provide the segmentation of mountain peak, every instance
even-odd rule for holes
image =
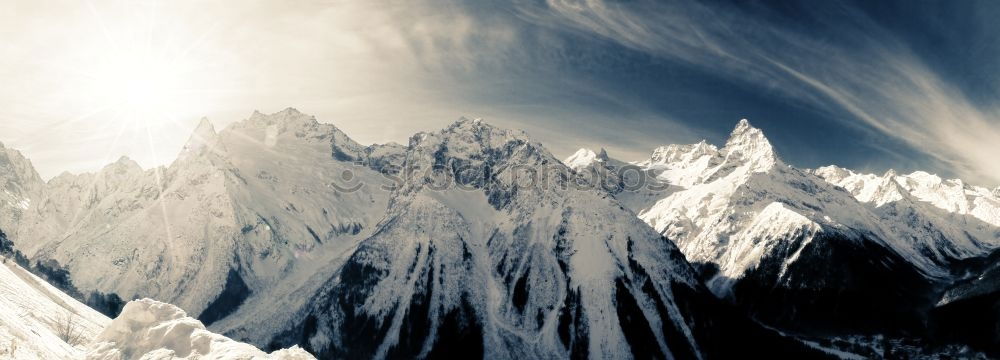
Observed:
[[[446,130],[466,129],[487,128],[494,128],[491,124],[484,122],[482,118],[471,119],[463,116],[461,117],[447,128]]]
[[[856,196],[866,202],[870,202],[874,203],[876,207],[880,207],[886,204],[895,202],[906,198],[907,193],[897,181],[897,174],[894,170],[890,169],[879,179],[876,186],[871,193],[860,196]]]
[[[606,150],[602,147],[596,157],[602,161],[608,161],[609,159],[608,155]]]
[[[731,160],[734,157],[750,163],[755,167],[764,170],[768,169],[777,163],[777,158],[770,143],[761,130],[752,126],[747,119],[741,119],[731,134],[725,145],[723,150]]]
[[[742,145],[750,143],[755,143],[770,146],[769,142],[766,138],[761,130],[751,125],[747,119],[741,119],[730,135],[729,139],[727,140],[726,147],[733,145]]]
[[[111,165],[122,165],[130,167],[139,167],[139,163],[127,156],[123,155],[117,159],[114,163],[111,163]]]
[[[187,142],[182,149],[182,156],[186,154],[199,154],[204,152],[205,150],[214,151],[219,144],[218,135],[213,124],[211,122],[207,117],[203,117],[193,131]]]
[[[264,127],[273,125],[277,125],[284,129],[311,126],[319,123],[315,116],[305,114],[294,108],[288,107],[281,111],[270,114],[264,114],[256,109],[244,123],[252,125],[251,127]]]
[[[254,110],[250,117],[253,118],[260,117],[264,117],[278,115],[305,115],[297,109],[289,106],[280,111],[270,114],[264,113],[257,109]]]
[[[682,161],[689,162],[694,161],[704,156],[716,156],[719,150],[713,145],[704,140],[695,144],[683,145],[674,144],[658,147],[652,151],[649,162],[656,164],[664,164],[672,162]]]
[[[592,150],[585,148],[581,148],[573,154],[565,159],[563,163],[574,170],[578,170],[586,168],[596,162],[603,162],[607,161],[607,155],[603,148],[600,154],[596,153]]]
[[[210,120],[206,117],[202,117],[199,122],[195,130],[196,133],[215,133],[216,131],[214,126]]]
[[[833,183],[838,183],[845,179],[854,175],[854,172],[849,169],[844,168],[834,165],[830,165],[826,166],[820,167],[812,171],[812,173],[822,178],[828,182]]]
[[[519,139],[528,142],[532,142],[526,133],[521,130],[503,128],[495,126],[485,121],[481,118],[470,119],[465,117],[461,117],[455,122],[439,132],[438,135],[443,135],[448,137],[456,135],[462,136],[471,135],[475,137],[477,142],[492,142],[490,141],[502,142],[515,139]],[[426,133],[419,133],[410,139],[424,140],[427,135],[434,135]]]
[[[698,151],[703,153],[709,151],[715,151],[717,150],[714,145],[708,144],[707,140],[704,140],[704,139],[693,145],[693,148]]]
[[[755,129],[749,122],[747,118],[742,118],[738,123],[734,131],[746,131],[748,130]]]
[[[7,147],[0,146],[0,179],[4,178],[8,176],[13,176],[34,183],[41,183],[42,181],[40,177],[37,173],[31,161],[26,156],[16,149]]]
[[[141,166],[134,160],[128,157],[123,155],[115,162],[105,166],[105,169],[128,170],[142,170]]]

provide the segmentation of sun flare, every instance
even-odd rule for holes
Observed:
[[[18,138],[31,139],[59,135],[62,143],[89,143],[88,150],[99,164],[126,154],[146,167],[173,158],[201,117],[216,115],[221,104],[226,104],[245,94],[244,68],[238,56],[221,40],[227,27],[225,22],[215,17],[193,19],[178,15],[167,8],[168,2],[155,1],[109,2],[86,1],[77,4],[78,16],[50,34],[45,29],[37,31],[35,44],[45,50],[38,56],[25,61],[31,71],[13,75],[37,86],[48,86],[46,91],[32,91],[31,86],[25,86],[22,95],[24,101],[48,112],[51,119],[19,134]]]
[[[232,66],[218,67],[220,57],[212,33],[212,26],[201,27],[157,17],[157,3],[137,3],[128,5],[105,7],[91,7],[90,30],[55,63],[67,76],[61,87],[65,101],[81,111],[69,121],[83,121],[117,132],[119,128],[125,137],[150,133],[156,135],[171,131],[185,131],[188,124],[202,114],[205,105],[214,101],[208,98],[218,94],[222,83],[217,75],[220,68],[232,70]]]
[[[163,116],[171,111],[177,104],[184,91],[182,74],[168,61],[150,56],[141,56],[121,55],[105,60],[98,68],[92,76],[90,87],[100,103],[123,116],[132,117],[136,120],[150,121]]]

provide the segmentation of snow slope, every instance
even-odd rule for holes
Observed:
[[[106,317],[75,300],[19,266],[11,259],[3,258],[3,262],[0,266],[0,358],[27,359],[71,359],[80,358],[84,351],[84,345],[94,338],[111,320]],[[62,337],[71,338],[74,344],[70,345]]]
[[[53,287],[16,264],[6,257],[0,265],[0,358],[24,360],[76,359],[101,360],[154,359],[266,359],[300,360],[315,359],[298,347],[267,354],[250,345],[236,342],[206,330],[200,322],[187,316],[180,308],[146,299],[130,302],[117,319],[111,320]]]

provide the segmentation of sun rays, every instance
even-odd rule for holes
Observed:
[[[48,67],[61,73],[64,80],[60,87],[66,106],[78,110],[76,114],[30,133],[26,137],[44,136],[56,132],[78,132],[80,128],[88,129],[91,134],[82,134],[78,141],[88,141],[101,148],[105,163],[120,156],[127,147],[133,156],[137,154],[152,165],[161,203],[168,186],[165,181],[163,162],[169,155],[164,154],[174,147],[161,145],[168,134],[188,133],[197,117],[190,117],[191,109],[200,109],[214,94],[231,91],[212,75],[213,60],[199,49],[204,46],[211,46],[211,32],[214,26],[202,27],[200,31],[180,23],[169,23],[157,18],[157,1],[121,3],[111,6],[98,6],[89,0],[87,4],[90,36],[81,41],[86,45],[68,51],[64,57],[46,59]],[[163,235],[168,244],[172,237],[165,204],[160,204],[166,231]],[[95,177],[87,191],[95,191],[99,177]],[[94,142],[86,138],[98,135],[105,141]]]

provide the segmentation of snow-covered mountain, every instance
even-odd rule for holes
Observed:
[[[930,306],[934,284],[952,279],[952,263],[987,254],[1000,240],[996,227],[975,216],[989,218],[993,203],[986,199],[961,203],[943,194],[954,190],[951,185],[935,187],[930,180],[911,178],[906,185],[881,184],[874,179],[865,186],[842,188],[849,184],[833,178],[832,168],[813,172],[797,169],[782,162],[763,133],[744,120],[739,123],[722,149],[703,142],[691,145],[673,145],[656,148],[649,159],[633,163],[654,178],[650,182],[661,181],[671,185],[651,202],[622,201],[657,231],[676,242],[688,260],[705,265],[706,282],[715,293],[751,308],[759,317],[781,324],[804,324],[824,330],[883,329],[904,321],[918,327],[920,320],[916,308]],[[567,159],[578,169],[594,169],[617,161],[603,157],[583,166],[579,159]],[[948,214],[928,201],[964,212]],[[984,195],[989,192],[975,188],[974,194]],[[617,197],[635,196],[633,192],[625,192]]]
[[[574,183],[579,187],[600,187],[614,195],[617,200],[630,209],[646,209],[662,198],[682,188],[659,176],[664,173],[657,166],[651,166],[631,164],[609,157],[603,148],[598,154],[589,149],[581,149],[562,162],[579,175]]]
[[[729,353],[733,349],[718,345],[750,339],[773,346],[758,351],[776,353],[805,351],[799,344],[762,328],[713,299],[674,245],[653,231],[602,189],[575,190],[568,186],[574,175],[539,144],[521,132],[498,129],[476,120],[462,120],[439,132],[418,134],[411,138],[402,168],[413,170],[392,193],[389,209],[371,236],[361,242],[340,270],[330,278],[297,323],[291,323],[273,345],[302,344],[323,358],[434,358],[444,356],[499,358],[616,358],[639,357],[696,358]],[[528,169],[555,168],[549,181],[538,181]],[[233,335],[255,338],[255,324],[231,331]]]
[[[266,290],[299,274],[311,275],[330,258],[342,253],[369,235],[387,206],[388,192],[380,190],[379,184],[387,181],[374,170],[354,165],[355,160],[391,158],[393,148],[385,146],[368,148],[357,144],[332,125],[318,123],[314,118],[291,109],[270,115],[257,113],[219,133],[204,119],[171,166],[146,170],[125,158],[95,174],[63,175],[50,181],[38,203],[30,208],[15,237],[18,248],[34,260],[53,259],[70,271],[74,285],[81,290],[120,294],[121,298],[154,297],[175,303],[209,323],[224,317],[253,294],[272,295]],[[367,189],[349,193],[332,190],[347,170]]]
[[[151,296],[175,302],[225,334],[273,348],[301,344],[323,356],[435,356],[443,349],[493,357],[567,357],[619,358],[631,354],[689,358],[726,354],[733,348],[716,346],[751,341],[773,344],[762,353],[805,352],[803,345],[761,327],[712,297],[675,246],[644,224],[602,188],[572,188],[573,173],[523,133],[494,128],[479,121],[463,120],[440,132],[417,134],[408,145],[360,146],[336,128],[291,109],[270,115],[256,114],[217,133],[206,119],[195,131],[173,165],[145,171],[126,158],[95,174],[63,175],[49,183],[40,203],[30,210],[18,233],[18,247],[34,260],[54,259],[68,270],[76,287],[130,298]],[[529,169],[554,168],[551,179],[533,183]]]
[[[37,201],[41,194],[45,184],[38,174],[29,160],[16,150],[8,148],[0,143],[0,229],[15,229],[24,214],[29,208],[33,201]]]
[[[961,179],[943,179],[935,175],[920,171],[905,175],[899,175],[892,170],[881,176],[873,174],[859,174],[852,171],[834,166],[828,166],[814,170],[815,174],[834,184],[843,187],[849,191],[859,200],[879,208],[889,204],[900,202],[931,207],[923,212],[937,211],[953,218],[947,220],[960,228],[973,228],[976,232],[984,230],[979,228],[1000,227],[1000,197],[997,193],[986,188],[965,184]],[[984,241],[996,247],[1000,238],[994,236],[981,236],[991,234],[977,234]],[[963,221],[962,217],[969,217],[968,221]],[[979,224],[969,223],[977,220]]]
[[[892,170],[881,176],[870,174],[857,174],[852,171],[828,165],[813,172],[830,182],[848,190],[860,201],[868,204],[898,238],[910,240],[924,254],[938,263],[946,263],[957,260],[983,256],[1000,245],[1000,199],[987,189],[968,185],[957,179],[948,180],[920,171],[901,176]]]
[[[941,295],[930,314],[928,321],[932,335],[944,341],[961,342],[974,345],[994,355],[1000,354],[1000,340],[996,336],[996,325],[1000,320],[994,309],[1000,301],[1000,252],[994,251],[1000,243],[1000,198],[996,192],[985,188],[969,185],[958,179],[945,179],[920,171],[905,175],[890,171],[883,175],[861,174],[834,166],[828,166],[813,171],[827,180],[843,187],[867,204],[901,237],[909,237],[927,249],[927,256],[939,259],[963,259],[955,262],[952,267],[957,278]]]
[[[63,174],[43,184],[23,157],[12,151],[6,194],[17,194],[8,201],[16,246],[31,259],[68,271],[72,284],[83,293],[117,294],[125,299],[150,297],[178,304],[179,308],[148,302],[130,303],[124,313],[145,314],[214,340],[186,314],[193,314],[213,331],[272,350],[299,344],[322,358],[354,357],[381,358],[436,357],[444,353],[496,358],[665,358],[710,358],[777,354],[814,356],[803,343],[760,326],[743,312],[780,327],[812,334],[899,331],[922,328],[923,316],[950,283],[983,273],[987,256],[1000,242],[996,192],[924,174],[874,176],[831,167],[808,172],[783,163],[761,131],[742,120],[722,147],[704,143],[658,147],[648,159],[630,164],[584,148],[562,163],[522,132],[499,129],[477,120],[461,120],[441,131],[415,134],[408,144],[360,145],[335,127],[292,109],[268,115],[257,113],[218,132],[204,119],[171,165],[147,170],[125,157],[92,174]],[[114,344],[127,337],[121,333],[103,338]]]

